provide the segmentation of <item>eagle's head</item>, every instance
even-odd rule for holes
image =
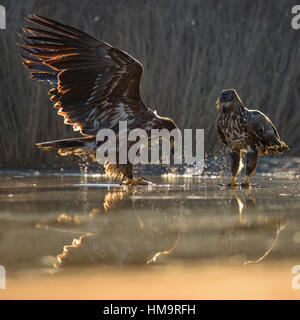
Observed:
[[[240,107],[244,107],[243,103],[241,99],[237,93],[235,89],[226,89],[221,92],[216,102],[218,111],[221,113],[237,112],[240,108]]]

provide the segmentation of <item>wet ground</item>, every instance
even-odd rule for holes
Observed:
[[[108,184],[104,176],[96,175],[75,176],[61,175],[27,175],[15,173],[0,176],[0,264],[6,268],[6,290],[0,290],[0,298],[35,298],[144,299],[193,298],[198,299],[259,298],[300,298],[300,280],[292,271],[293,266],[300,265],[300,179],[295,175],[275,177],[257,175],[254,180],[260,184],[261,188],[241,189],[229,189],[218,185],[228,181],[229,177],[199,177],[165,176],[152,178],[157,185],[146,187],[127,188],[114,184]]]

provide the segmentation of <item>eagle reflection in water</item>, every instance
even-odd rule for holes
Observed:
[[[240,195],[233,188],[230,192],[232,193],[228,215],[224,221],[220,215],[220,228],[215,229],[214,219],[211,215],[210,206],[206,207],[203,200],[201,208],[197,202],[185,198],[163,201],[156,192],[150,192],[148,197],[138,191],[131,191],[117,187],[113,190],[108,190],[99,207],[88,211],[87,215],[70,215],[61,214],[53,226],[59,231],[70,232],[74,235],[72,240],[65,244],[62,251],[58,255],[54,265],[58,270],[70,266],[78,266],[95,264],[99,265],[142,265],[169,260],[184,261],[194,258],[198,261],[205,259],[216,259],[220,262],[233,262],[244,265],[262,262],[267,257],[273,257],[272,252],[279,240],[281,231],[285,229],[286,222],[282,216],[270,215],[263,211],[256,204],[256,192],[249,190],[240,190]],[[208,235],[205,231],[206,227],[211,230]],[[224,202],[218,209],[224,210]],[[186,215],[186,210],[191,213]],[[229,217],[231,222],[227,224]],[[188,209],[194,206],[193,210]],[[52,225],[48,223],[48,227]]]
[[[134,194],[117,188],[117,191],[108,191],[100,208],[93,209],[87,217],[71,217],[64,215],[60,215],[57,222],[62,226],[73,226],[75,231],[78,227],[82,230],[82,234],[69,245],[65,245],[62,253],[57,255],[57,262],[53,264],[56,268],[68,266],[98,263],[119,265],[132,264],[144,264],[155,262],[159,256],[171,254],[174,250],[179,242],[180,238],[180,233],[176,229],[176,220],[181,218],[180,210],[172,216],[164,215],[154,203],[146,209],[141,207],[145,206],[145,201],[134,200]]]
[[[217,255],[220,262],[225,260],[234,262],[239,261],[245,265],[259,263],[263,261],[266,257],[270,255],[278,241],[280,233],[286,228],[286,222],[283,216],[273,216],[261,214],[258,209],[257,211],[256,204],[255,193],[253,193],[249,190],[244,190],[241,195],[237,195],[235,188],[230,190],[232,194],[231,204],[232,208],[236,208],[238,212],[238,222],[233,224],[229,227],[223,229],[219,237],[217,244]]]

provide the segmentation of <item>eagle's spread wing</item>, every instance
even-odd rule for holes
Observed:
[[[275,127],[272,122],[267,116],[260,112],[255,110],[249,110],[251,115],[247,122],[246,123],[246,127],[249,132],[256,137],[256,139],[264,145],[267,146],[272,146],[276,145],[278,146],[282,146],[282,144],[278,133]]]
[[[78,30],[47,18],[35,15],[34,18],[26,19],[42,28],[22,27],[24,34],[19,36],[25,41],[20,46],[27,52],[29,56],[22,55],[26,67],[30,70],[31,78],[48,81],[55,87],[48,92],[52,95],[50,99],[56,102],[54,106],[59,109],[58,114],[64,116],[65,123],[73,125],[75,131],[79,130],[83,135],[95,135],[100,128],[113,128],[117,126],[119,121],[128,121],[128,129],[144,126],[151,120],[157,117],[143,102],[140,96],[140,84],[143,68],[140,63],[124,51],[119,50],[104,42],[96,39]]]

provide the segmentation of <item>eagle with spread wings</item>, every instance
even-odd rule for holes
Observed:
[[[77,154],[86,154],[96,161],[96,150],[100,143],[96,139],[97,132],[101,129],[110,129],[114,131],[118,140],[119,130],[119,121],[127,121],[127,127],[128,131],[139,128],[145,129],[147,133],[154,129],[166,129],[170,131],[176,128],[175,122],[169,118],[159,116],[144,104],[140,94],[140,86],[143,69],[141,63],[125,52],[74,28],[45,17],[34,14],[33,18],[24,18],[36,26],[32,27],[25,26],[21,28],[23,32],[19,35],[24,42],[18,45],[27,53],[22,56],[24,66],[30,70],[30,78],[49,82],[53,88],[48,92],[51,96],[50,100],[55,102],[54,107],[58,109],[58,114],[64,117],[64,123],[72,125],[74,131],[80,131],[83,137],[60,140],[41,143],[37,143],[37,147],[46,150],[56,149],[60,155]],[[104,164],[106,174],[109,178],[121,180],[123,184],[130,185],[149,184],[146,179],[133,177],[133,165],[128,160],[127,164],[113,164],[108,162]],[[128,150],[131,145],[128,141]]]
[[[217,108],[218,112],[217,123],[217,130],[219,137],[223,143],[229,147],[231,163],[232,180],[229,185],[234,186],[238,186],[236,180],[236,176],[239,172],[241,168],[241,154],[246,152],[246,177],[243,186],[248,187],[250,186],[249,178],[254,174],[257,166],[258,156],[262,156],[270,154],[280,154],[289,149],[285,142],[280,137],[272,121],[264,114],[257,110],[250,110],[246,108],[235,89],[228,89],[221,92],[217,100]]]

